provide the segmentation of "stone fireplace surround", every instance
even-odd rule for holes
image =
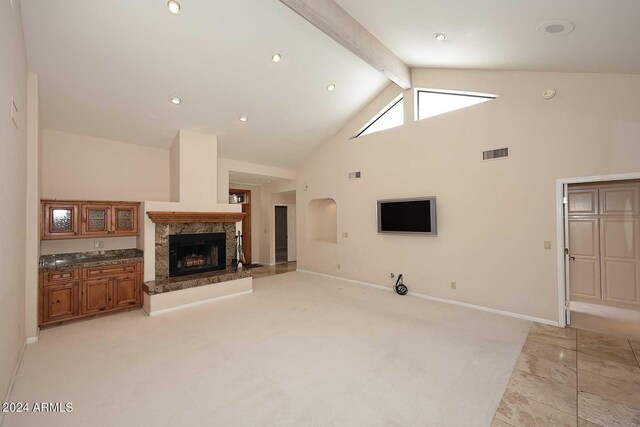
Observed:
[[[147,212],[148,217],[155,223],[155,280],[144,283],[144,292],[150,296],[194,288],[242,279],[251,278],[251,274],[248,270],[236,271],[231,266],[232,261],[235,257],[235,246],[236,222],[243,219],[245,214],[241,213],[187,212]],[[169,277],[169,236],[184,234],[202,234],[205,233],[226,233],[226,269],[191,275]]]
[[[235,256],[235,239],[236,227],[235,223],[161,223],[156,225],[155,238],[155,246],[156,258],[155,269],[155,280],[158,281],[164,280],[169,278],[169,235],[193,234],[216,233],[226,233],[226,259],[225,263],[227,268],[231,267],[231,263]]]

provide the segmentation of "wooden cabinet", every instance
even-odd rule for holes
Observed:
[[[112,226],[111,214],[112,210],[110,206],[106,204],[83,204],[80,206],[81,218],[81,234],[86,236],[89,235],[100,235],[109,234]]]
[[[112,293],[112,283],[111,279],[99,279],[95,280],[90,280],[82,282],[82,301],[81,314],[93,314],[113,308]]]
[[[80,230],[79,223],[79,205],[74,203],[62,202],[57,202],[43,202],[41,215],[42,215],[41,223],[42,238],[49,239],[76,238],[79,234]]]
[[[72,318],[78,315],[78,294],[79,282],[69,282],[67,283],[51,285],[43,287],[42,298],[41,323],[55,322]]]
[[[40,325],[56,324],[65,321],[73,320],[102,313],[138,307],[142,305],[143,264],[139,262],[80,268],[40,273]]]
[[[134,236],[139,234],[139,215],[140,203],[134,202],[86,201],[72,201],[42,200],[41,236],[43,240],[117,236]]]
[[[237,189],[229,189],[230,196],[235,195],[242,207],[242,211],[245,215],[245,217],[242,221],[242,235],[243,237],[242,242],[243,252],[245,264],[252,264],[252,241],[251,218],[252,199],[251,194],[251,190]]]
[[[136,305],[141,303],[140,280],[139,276],[132,276],[120,277],[112,279],[113,283],[114,307],[118,307],[123,308]]]
[[[138,205],[124,204],[118,204],[111,206],[113,218],[111,230],[112,234],[119,235],[138,235],[138,221],[139,207]]]

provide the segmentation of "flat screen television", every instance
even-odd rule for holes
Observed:
[[[400,199],[386,200],[378,200],[377,205],[378,227],[378,233],[391,234],[412,234],[430,236],[437,236],[436,209],[436,197],[423,197],[421,198]]]

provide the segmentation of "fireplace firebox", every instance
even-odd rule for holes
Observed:
[[[206,233],[204,234],[182,234],[169,236],[169,276],[172,277],[206,272],[218,270],[222,270],[226,268],[226,233]]]

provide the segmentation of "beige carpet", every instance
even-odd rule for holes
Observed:
[[[7,414],[4,426],[461,426],[489,426],[518,357],[529,328],[529,322],[392,293],[306,273],[292,272],[255,280],[255,293],[151,318],[136,311],[43,331],[39,342],[28,347],[13,392],[12,401],[72,402],[75,410],[70,414]]]

